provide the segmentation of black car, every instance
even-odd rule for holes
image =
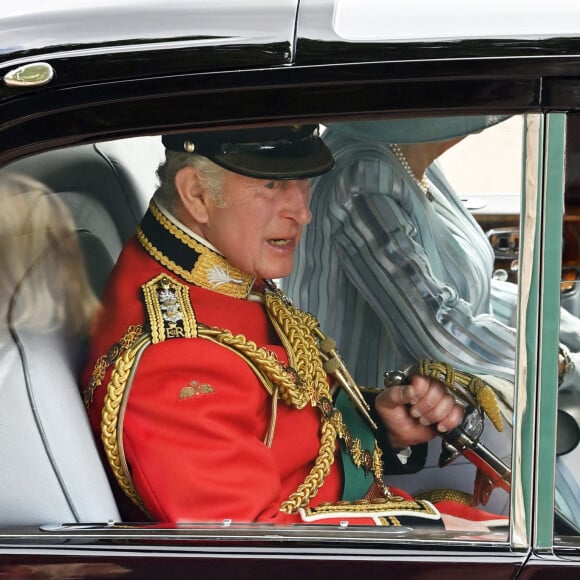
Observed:
[[[8,0],[0,16],[0,173],[15,173],[37,179],[49,187],[70,210],[90,286],[99,295],[124,242],[132,236],[156,187],[155,171],[163,156],[161,133],[303,123],[329,125],[336,122],[494,115],[511,121],[458,144],[455,156],[440,160],[450,177],[456,172],[459,195],[488,236],[495,253],[495,276],[518,284],[516,380],[511,448],[491,451],[509,471],[492,495],[509,516],[509,525],[495,531],[445,531],[341,526],[241,524],[229,521],[170,526],[160,522],[123,521],[88,425],[79,389],[86,343],[36,331],[33,324],[0,340],[0,578],[183,578],[201,574],[224,577],[398,576],[408,578],[536,578],[580,574],[580,498],[573,484],[566,499],[556,492],[557,465],[564,464],[572,484],[580,483],[578,404],[574,389],[558,394],[558,323],[561,308],[579,317],[580,220],[580,37],[577,30],[580,8],[569,2],[406,3],[371,0],[256,0],[85,2]],[[23,240],[10,233],[9,204],[0,225],[3,271],[15,267]],[[50,279],[67,297],[72,285],[63,267],[53,266]],[[30,289],[36,323],[45,308],[43,291],[38,283]],[[470,465],[464,456],[431,476],[452,485],[455,465]],[[1,284],[3,312],[14,307],[17,292]]]

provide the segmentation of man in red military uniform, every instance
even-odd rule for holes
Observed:
[[[161,184],[133,239],[127,243],[109,280],[92,343],[84,395],[92,424],[118,486],[145,515],[158,522],[222,521],[288,523],[345,520],[386,525],[441,522],[438,510],[428,501],[417,501],[383,484],[384,464],[400,466],[396,451],[424,442],[461,422],[463,410],[440,382],[415,376],[411,385],[394,387],[379,394],[371,410],[343,367],[331,341],[322,334],[314,317],[293,307],[270,280],[288,275],[302,230],[309,220],[309,178],[330,170],[334,162],[313,125],[165,136],[167,159],[159,171]],[[406,468],[420,467],[421,451],[412,454]]]

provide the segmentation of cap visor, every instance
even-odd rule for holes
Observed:
[[[231,152],[227,154],[215,154],[208,157],[217,164],[236,173],[251,177],[265,179],[301,179],[313,177],[324,174],[332,169],[334,165],[334,159],[325,144],[320,139],[303,144],[299,147],[293,146],[280,146],[267,150],[261,150],[257,152]]]

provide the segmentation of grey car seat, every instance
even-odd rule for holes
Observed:
[[[44,334],[12,328],[11,339],[0,343],[0,445],[3,450],[0,465],[0,526],[118,521],[120,516],[94,441],[79,391],[79,376],[84,364],[86,342],[72,341],[58,331]],[[65,203],[73,216],[89,279],[96,294],[100,295],[108,275],[126,239],[131,236],[146,207],[161,152],[157,144],[147,142],[136,148],[127,142],[84,146],[66,150],[52,151],[13,163],[2,170],[28,175],[48,185]],[[144,169],[143,175],[139,173],[140,161]]]
[[[3,450],[0,466],[0,525],[32,525],[107,521],[121,519],[96,448],[79,393],[79,378],[86,346],[86,337],[78,336],[71,338],[64,323],[48,330],[35,327],[35,314],[31,324],[20,325],[12,312],[27,311],[32,295],[36,305],[46,312],[52,304],[43,302],[35,279],[29,275],[36,268],[43,268],[42,261],[53,258],[44,263],[52,265],[56,254],[50,246],[31,265],[10,296],[4,296],[6,316],[0,338],[0,444]],[[91,217],[87,223],[82,222],[83,212],[76,216],[77,235],[91,246],[96,247],[96,257],[102,264],[98,274],[105,275],[113,259],[97,237],[101,227],[111,229],[110,218],[97,205],[84,217]],[[83,208],[94,205],[90,200],[85,206],[77,194],[66,194]],[[103,282],[95,275],[94,283],[101,287]],[[54,248],[58,247],[61,240],[54,240]],[[66,264],[62,264],[62,271],[67,272]],[[54,276],[65,275],[55,270]]]

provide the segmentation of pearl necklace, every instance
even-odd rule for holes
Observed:
[[[417,179],[407,160],[398,144],[393,143],[390,146],[393,153],[403,167],[412,178],[425,195],[430,202],[434,202],[434,196],[430,189],[427,179],[424,175],[421,180]]]

